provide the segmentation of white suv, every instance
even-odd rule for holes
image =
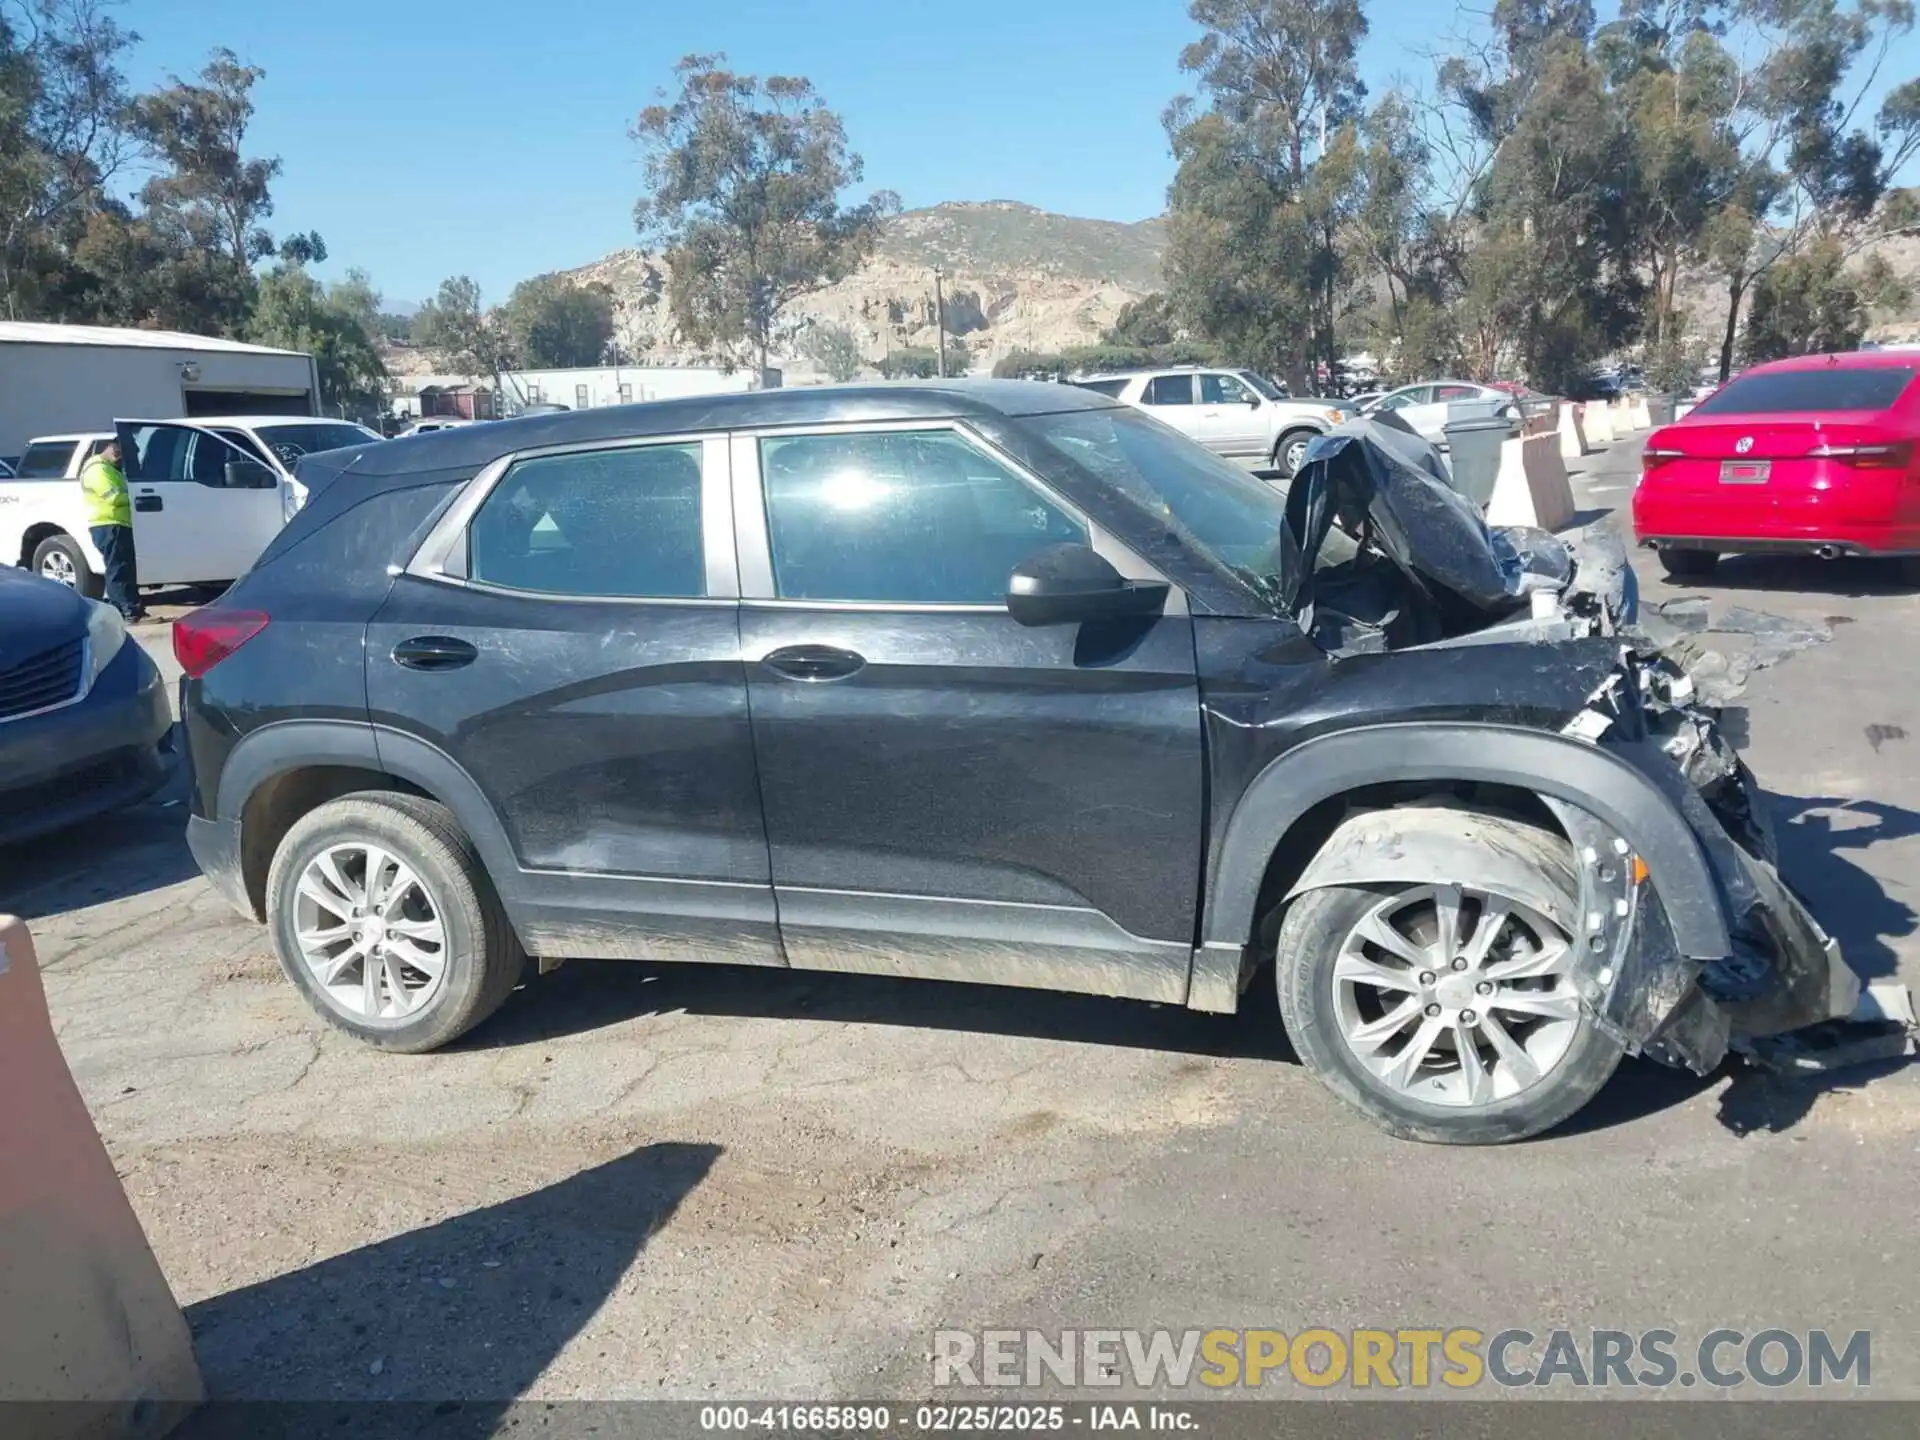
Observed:
[[[1334,400],[1288,398],[1255,371],[1223,369],[1173,368],[1120,374],[1088,376],[1073,383],[1142,408],[1219,455],[1255,466],[1270,466],[1284,477],[1291,477],[1302,465],[1307,443],[1354,416],[1354,410]]]
[[[225,584],[241,575],[306,499],[305,489],[291,474],[299,457],[307,452],[382,441],[377,433],[351,422],[304,416],[207,417],[190,421],[119,421],[115,431],[41,437],[30,441],[14,477],[0,480],[0,563],[17,564],[97,598],[102,592],[104,564],[89,535],[86,500],[77,479],[86,461],[118,433],[132,506],[140,585]]]

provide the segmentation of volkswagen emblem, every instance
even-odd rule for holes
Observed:
[[[1734,444],[1734,449],[1737,454],[1747,454],[1752,450],[1754,442],[1752,436],[1743,436]]]

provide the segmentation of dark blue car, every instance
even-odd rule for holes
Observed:
[[[0,566],[0,845],[19,841],[141,801],[165,780],[169,760],[171,717],[162,677],[112,609],[23,570]]]

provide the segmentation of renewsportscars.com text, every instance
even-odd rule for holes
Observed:
[[[1279,1330],[943,1330],[934,1333],[932,1384],[941,1388],[1069,1386],[1142,1390],[1282,1386],[1391,1390],[1400,1388],[1561,1387],[1602,1389],[1843,1387],[1864,1390],[1871,1384],[1871,1332],[1713,1329],[1690,1341],[1670,1330],[1464,1329],[1306,1329],[1290,1335]]]

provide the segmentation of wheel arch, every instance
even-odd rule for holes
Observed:
[[[1608,749],[1540,731],[1489,724],[1391,723],[1361,727],[1311,739],[1268,765],[1247,787],[1229,818],[1207,893],[1202,935],[1204,951],[1240,950],[1254,942],[1262,917],[1290,892],[1350,810],[1427,788],[1457,785],[1491,786],[1508,801],[1498,807],[1564,835],[1546,800],[1563,801],[1592,815],[1625,839],[1645,861],[1681,952],[1698,959],[1718,959],[1731,952],[1730,940],[1706,857],[1671,799],[1642,771]]]
[[[476,782],[448,756],[417,738],[352,720],[278,721],[251,732],[235,746],[222,767],[216,799],[218,817],[239,823],[241,869],[248,899],[257,918],[264,918],[266,880],[275,850],[296,820],[324,803],[361,790],[390,790],[431,799],[447,809],[471,841],[503,902],[511,907],[511,881],[518,869],[505,834]]]

